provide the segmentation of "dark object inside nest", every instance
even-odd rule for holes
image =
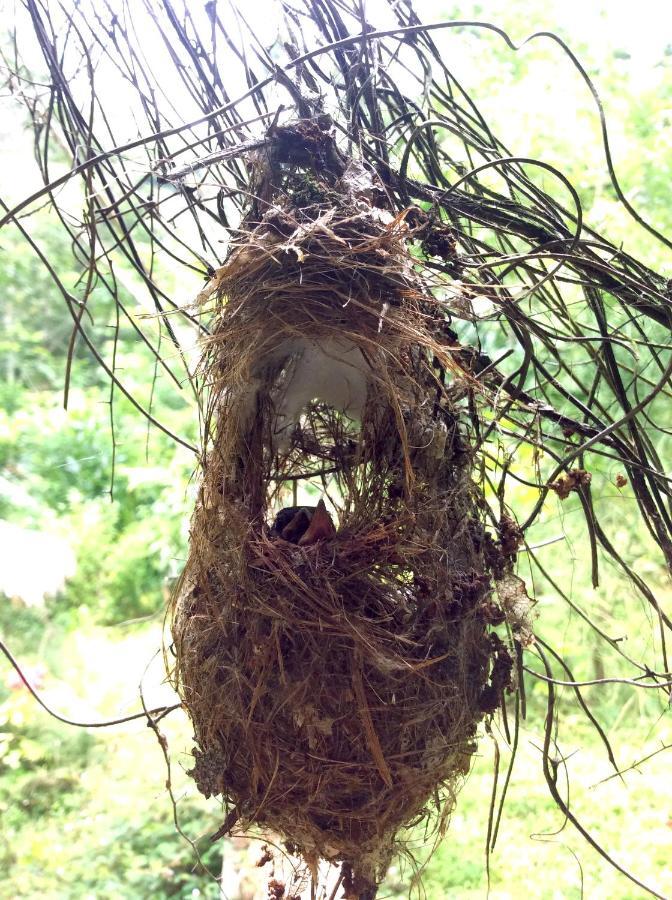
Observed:
[[[301,546],[328,539],[335,535],[336,529],[330,515],[327,511],[323,499],[315,506],[295,506],[282,508],[276,515],[271,531],[271,535]]]
[[[290,839],[311,866],[320,858],[343,863],[362,897],[374,897],[404,824],[432,815],[444,822],[468,769],[482,718],[496,709],[512,675],[510,651],[489,629],[505,617],[495,598],[479,498],[471,479],[471,461],[454,398],[466,385],[444,341],[444,316],[414,275],[405,246],[408,226],[375,208],[360,168],[340,180],[340,201],[308,210],[275,206],[247,235],[212,281],[217,313],[205,360],[211,427],[199,501],[193,518],[190,553],[172,624],[177,656],[175,680],[193,722],[196,739],[192,775],[204,795],[222,795],[242,829],[254,823]],[[328,462],[338,502],[338,533],[324,507],[287,507],[278,512],[270,533],[260,527],[284,485]],[[438,389],[432,363],[438,359],[448,376]],[[274,227],[279,210],[295,230]],[[509,564],[500,556],[498,576]]]
[[[288,125],[275,125],[270,128],[267,136],[272,139],[271,150],[271,166],[275,167],[279,164],[288,164],[294,166],[313,168],[325,172],[336,170],[342,172],[344,168],[340,154],[337,153],[333,139],[330,133],[333,123],[329,115],[323,115],[313,119],[304,119]]]

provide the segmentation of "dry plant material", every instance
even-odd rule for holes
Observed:
[[[222,796],[242,829],[254,824],[276,831],[296,846],[313,871],[319,859],[342,862],[347,896],[373,897],[397,843],[400,828],[431,814],[444,825],[469,766],[482,716],[495,712],[512,677],[510,651],[490,630],[507,615],[493,593],[491,556],[504,573],[517,546],[514,523],[503,522],[505,551],[487,539],[481,519],[482,502],[471,479],[472,456],[462,429],[457,399],[473,387],[442,339],[443,313],[419,280],[406,246],[409,229],[404,219],[376,208],[371,178],[352,164],[286,184],[287,194],[256,218],[254,210],[227,261],[200,297],[214,303],[214,326],[201,369],[208,402],[202,484],[192,524],[190,555],[174,608],[175,682],[193,721],[195,740],[193,776],[203,794]],[[329,472],[336,497],[337,529],[321,503],[303,522],[300,508],[275,515],[283,487],[307,474]],[[287,129],[281,145],[282,160],[292,156]],[[321,522],[318,538],[303,539]]]
[[[560,500],[565,500],[573,492],[577,492],[580,488],[589,487],[593,475],[585,470],[578,468],[569,471],[563,476],[549,484],[549,488],[557,494]]]
[[[260,857],[254,865],[258,868],[262,868],[267,864],[273,861],[273,856],[268,846],[264,845],[262,848],[262,853]]]

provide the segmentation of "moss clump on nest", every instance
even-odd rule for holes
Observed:
[[[371,206],[362,172],[348,171],[339,184],[341,203],[300,208],[288,201],[271,209],[241,240],[199,299],[215,298],[215,320],[202,371],[208,395],[202,486],[192,524],[190,554],[173,612],[176,683],[193,722],[196,743],[193,776],[204,795],[222,795],[231,813],[228,822],[272,828],[297,847],[310,864],[320,857],[344,862],[355,895],[374,896],[401,827],[434,811],[443,824],[469,766],[479,721],[496,707],[511,672],[508,651],[488,626],[502,617],[495,607],[477,496],[470,477],[471,457],[459,427],[456,401],[466,386],[441,339],[443,316],[432,296],[422,290],[405,246],[409,226]],[[291,480],[315,474],[333,479],[337,492],[338,531],[331,539],[303,548],[279,539],[269,528],[282,491]],[[349,392],[366,398],[352,406],[328,385],[296,413],[297,382],[316,374],[304,362],[312,354],[323,370],[331,365]],[[453,370],[447,387],[440,374]]]

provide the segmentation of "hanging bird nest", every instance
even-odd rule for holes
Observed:
[[[402,827],[433,811],[444,822],[471,762],[479,722],[496,709],[510,680],[511,657],[492,627],[506,615],[493,597],[493,576],[505,577],[507,550],[486,535],[471,473],[473,462],[459,407],[474,386],[453,361],[440,306],[418,281],[407,245],[413,231],[406,214],[395,216],[374,206],[377,194],[365,170],[352,165],[324,183],[307,175],[246,229],[199,299],[215,303],[214,328],[207,344],[202,373],[208,397],[202,484],[192,524],[190,554],[173,612],[176,683],[193,723],[196,743],[193,776],[204,795],[222,795],[230,813],[224,826],[257,824],[282,834],[312,865],[319,858],[345,863],[353,896],[374,896]],[[329,507],[280,509],[291,485],[305,481],[319,484]]]
[[[531,641],[528,599],[511,566],[523,534],[538,596],[553,598],[531,653],[516,652],[517,681],[502,710],[497,765],[509,758],[507,776],[494,774],[486,853],[496,846],[526,711],[524,671],[536,697],[527,726],[538,733],[539,769],[554,805],[603,859],[644,891],[663,896],[624,869],[598,839],[602,806],[583,799],[570,765],[557,776],[581,721],[617,773],[631,748],[620,730],[607,727],[613,702],[636,702],[644,724],[664,723],[671,681],[665,572],[672,566],[672,486],[667,459],[672,289],[666,273],[654,270],[672,244],[634,205],[614,166],[600,89],[564,41],[547,30],[517,43],[494,22],[422,22],[411,0],[364,5],[352,0],[275,0],[265,31],[229,4],[144,3],[140,27],[124,28],[117,2],[20,3],[8,87],[32,123],[40,172],[49,183],[0,212],[0,220],[41,263],[72,325],[64,394],[86,345],[110,380],[111,426],[122,394],[155,430],[202,458],[203,478],[183,585],[173,604],[177,684],[193,719],[197,742],[194,774],[203,790],[224,797],[227,827],[260,822],[296,838],[305,854],[340,858],[368,875],[395,842],[395,827],[425,812],[448,813],[483,709],[496,709],[508,679],[509,655],[488,632],[501,617],[521,645]],[[446,62],[474,40],[504,67],[533,40],[556,54],[558,80],[580,74],[600,121],[608,194],[647,236],[645,259],[627,251],[643,234],[623,227],[607,237],[585,220],[578,191],[548,160],[512,155],[480,112],[479,80],[459,79]],[[212,335],[203,360],[204,444],[196,448],[155,408],[157,378],[169,407],[181,404],[194,330]],[[215,274],[202,296],[203,317],[170,299],[177,272]],[[46,208],[55,210],[53,239],[73,247],[73,259],[56,258],[40,222]],[[342,147],[354,148],[376,182],[341,156],[329,131],[328,108]],[[118,365],[118,340],[132,330],[141,338],[125,369]],[[452,334],[428,288],[442,282],[452,318]],[[305,483],[321,489],[324,509],[287,509],[309,503]],[[222,241],[237,235],[237,244],[216,274]],[[156,723],[166,710],[148,711],[149,722],[169,754]],[[499,531],[493,539],[482,526],[487,517]]]

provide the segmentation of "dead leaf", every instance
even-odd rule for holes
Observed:
[[[535,639],[532,626],[534,616],[533,609],[536,601],[528,595],[525,583],[522,579],[512,573],[507,573],[503,578],[495,582],[495,586],[500,604],[507,621],[516,637],[524,647],[529,647],[534,643]]]
[[[591,484],[592,474],[582,469],[574,469],[569,471],[565,475],[554,482],[549,483],[548,487],[552,490],[556,492],[560,500],[566,499],[571,492],[577,491],[582,487],[587,487]]]

